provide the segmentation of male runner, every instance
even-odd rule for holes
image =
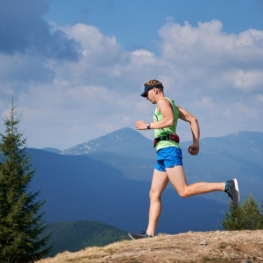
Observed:
[[[154,170],[150,192],[150,199],[149,220],[147,229],[141,234],[127,233],[133,239],[145,238],[154,236],[158,220],[161,213],[161,196],[169,181],[170,181],[180,197],[184,198],[200,194],[216,191],[226,192],[232,200],[235,207],[239,205],[240,196],[237,179],[230,180],[226,182],[210,183],[204,182],[200,182],[189,185],[187,185],[182,162],[182,153],[179,144],[179,139],[176,133],[176,128],[178,119],[189,122],[193,137],[193,144],[189,146],[188,151],[191,155],[197,155],[199,151],[199,143],[200,131],[198,121],[192,114],[180,107],[175,105],[173,100],[165,97],[163,90],[164,88],[161,82],[157,80],[151,80],[144,84],[144,91],[141,95],[153,104],[157,104],[154,114],[154,122],[148,123],[141,121],[136,121],[136,130],[154,129],[155,137],[155,148],[157,155],[156,165]]]

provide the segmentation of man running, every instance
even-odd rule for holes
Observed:
[[[154,129],[155,136],[154,145],[157,155],[157,159],[153,175],[150,193],[150,197],[149,220],[147,230],[139,234],[127,233],[133,239],[145,238],[154,236],[159,217],[160,217],[162,204],[161,201],[161,196],[169,181],[170,181],[180,197],[184,198],[196,195],[217,191],[226,192],[232,200],[235,207],[239,205],[240,196],[237,179],[233,179],[225,182],[212,183],[202,182],[187,185],[182,162],[182,152],[179,145],[179,139],[176,133],[176,128],[178,119],[189,122],[193,137],[193,144],[189,146],[188,151],[191,155],[197,155],[199,151],[199,145],[200,131],[198,121],[192,114],[180,107],[175,105],[174,101],[164,96],[164,88],[161,82],[157,80],[151,80],[144,84],[144,91],[141,95],[153,104],[157,104],[154,114],[154,122],[148,123],[141,121],[136,121],[136,129],[141,130]]]

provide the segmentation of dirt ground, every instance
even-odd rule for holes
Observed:
[[[55,258],[48,258],[37,262],[40,263],[64,263],[68,262],[75,263],[106,263],[110,262],[119,263],[151,263],[198,262],[239,262],[243,263],[256,262],[263,262],[263,230],[257,230],[253,231],[224,231],[202,232],[190,232],[173,235],[161,234],[153,238],[138,240],[125,241],[114,243],[104,247],[90,247],[75,253],[66,252],[58,254]]]

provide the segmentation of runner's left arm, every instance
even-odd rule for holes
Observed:
[[[189,146],[188,151],[189,153],[193,155],[197,155],[199,151],[199,144],[200,134],[200,130],[197,118],[190,113],[179,106],[177,106],[179,111],[179,119],[180,119],[189,123],[192,132],[193,140],[193,144]]]

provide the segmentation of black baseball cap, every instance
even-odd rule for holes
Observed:
[[[144,87],[144,91],[141,95],[142,97],[146,97],[147,92],[155,87],[158,87],[156,88],[161,87],[163,86],[159,84],[154,84],[156,85],[148,85]]]

